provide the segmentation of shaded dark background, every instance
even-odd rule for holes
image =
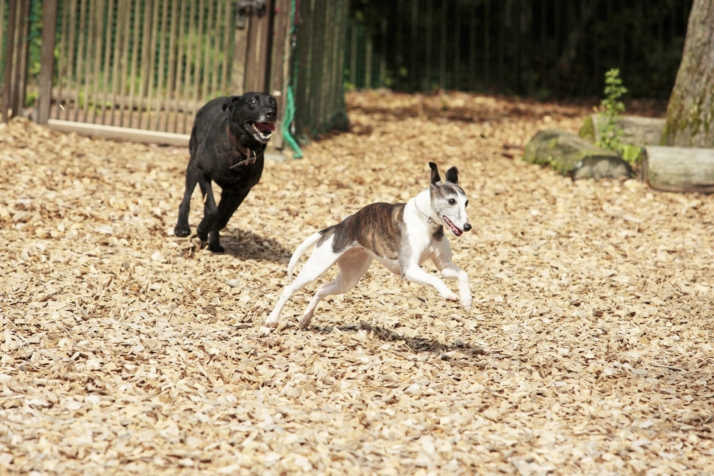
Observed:
[[[345,82],[348,88],[374,88],[385,87],[404,92],[431,91],[436,89],[489,92],[522,95],[542,99],[602,96],[604,73],[611,68],[619,68],[630,98],[668,99],[671,92],[680,62],[692,0],[351,0],[345,63]]]

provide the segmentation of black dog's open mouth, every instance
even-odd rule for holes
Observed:
[[[452,223],[446,216],[442,216],[443,219],[447,224],[450,228],[453,233],[457,236],[461,236],[464,232],[461,230]]]
[[[246,130],[252,134],[256,140],[262,143],[267,143],[271,137],[272,133],[275,129],[275,124],[267,122],[247,122],[245,125]]]

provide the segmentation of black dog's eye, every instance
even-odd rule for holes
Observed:
[[[252,106],[257,106],[258,103],[257,102],[255,99],[251,99],[249,103]]]
[[[448,202],[450,205],[454,205],[456,204],[456,200],[452,198],[453,199],[449,199]]]

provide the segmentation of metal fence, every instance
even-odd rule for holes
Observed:
[[[231,0],[62,0],[59,5],[56,77],[51,118],[81,122],[177,133],[189,133],[192,123],[192,117],[200,106],[210,98],[230,93],[234,35]]]
[[[671,91],[680,61],[692,0],[394,0],[390,2],[353,1],[350,16],[345,78],[348,87],[363,88],[387,87],[403,91],[428,91],[436,89],[498,92],[546,98],[601,95],[605,70],[618,66],[633,96],[668,98]]]

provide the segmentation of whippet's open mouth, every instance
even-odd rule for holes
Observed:
[[[445,215],[441,217],[450,228],[453,233],[457,236],[461,236],[464,232],[457,227],[456,227],[451,220],[449,220]]]
[[[275,129],[275,124],[270,122],[257,122],[253,121],[245,123],[245,129],[253,135],[255,139],[262,143],[266,143],[270,140],[272,133]]]

